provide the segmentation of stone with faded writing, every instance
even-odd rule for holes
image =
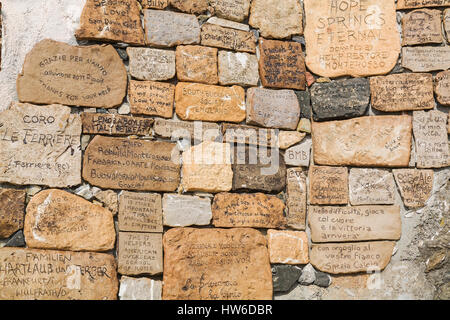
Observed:
[[[72,106],[79,106],[103,108],[110,108],[121,104],[126,93],[127,77],[125,66],[115,49],[110,45],[74,46],[61,42],[46,39],[37,43],[27,55],[22,70],[17,79],[17,93],[20,101],[41,104],[51,104],[55,103]]]
[[[410,9],[414,8],[431,7],[450,6],[450,0],[398,0],[397,3],[397,9]]]
[[[222,121],[233,122],[240,122],[244,120],[246,112],[245,91],[241,86],[224,87],[212,85],[179,82],[176,87],[175,94],[176,114],[183,120],[198,120],[214,122]]]
[[[211,202],[209,198],[203,198],[195,196],[172,194],[164,194],[163,201],[163,217],[165,226],[176,227],[183,227],[195,225],[209,225],[212,217]]]
[[[409,208],[419,208],[425,206],[426,201],[430,198],[433,187],[434,177],[434,170],[404,169],[394,169],[393,173],[405,206]]]
[[[222,123],[222,131],[224,142],[242,144],[266,146],[276,147],[276,143],[277,135],[275,130],[262,128],[254,126],[241,125],[226,123]]]
[[[249,88],[247,91],[246,105],[247,103],[246,115],[247,113],[246,122],[248,124],[257,125],[270,128],[277,128],[282,129],[295,130],[299,121],[300,115],[300,106],[294,91],[292,90],[276,90],[260,88]]]
[[[436,98],[439,103],[446,106],[450,106],[450,70],[446,70],[436,74],[434,81],[434,90],[436,94]]]
[[[300,264],[304,265],[309,263],[308,250],[308,241],[307,234],[303,231],[288,231],[272,230],[272,229],[267,232],[268,243],[270,262],[275,263],[295,265]]]
[[[80,115],[72,114],[69,107],[58,105],[38,106],[13,102],[8,109],[0,113],[0,182],[7,182],[15,184],[23,184],[44,185],[52,187],[64,187],[77,185],[81,183],[81,149],[80,145],[81,127]]]
[[[23,228],[24,220],[25,199],[26,193],[24,190],[0,188],[0,238],[7,238],[14,234],[18,230]]]
[[[399,206],[388,206],[374,205],[372,206],[338,207],[339,206],[310,206],[308,214],[308,222],[311,232],[311,239],[313,243],[328,242],[344,242],[374,240],[399,240],[401,235],[401,219]]]
[[[280,130],[278,136],[278,147],[281,149],[287,149],[292,146],[300,142],[305,138],[306,134],[307,133],[303,133],[296,131],[288,131]]]
[[[0,293],[0,300],[117,300],[118,282],[116,270],[116,263],[113,255],[101,253],[46,250],[23,248],[0,248],[0,282],[2,286]]]
[[[428,112],[422,111],[413,111],[413,131],[415,140],[417,168],[440,168],[450,165],[450,160],[448,138],[446,126],[447,126],[447,114],[438,110],[433,110]]]
[[[273,294],[271,270],[266,238],[256,229],[244,228],[221,229],[217,228],[198,229],[192,228],[174,228],[166,232],[163,239],[164,249],[163,300],[271,300]]]
[[[118,226],[120,231],[149,232],[163,232],[161,195],[156,193],[143,193],[124,191],[120,195],[119,206]]]
[[[180,176],[179,152],[175,143],[138,140],[133,139],[96,136],[90,143],[85,151],[83,165],[83,178],[92,185],[102,188],[149,191],[175,191],[178,187]]]
[[[252,32],[239,30],[227,27],[224,27],[217,25],[209,23],[205,23],[201,29],[201,44],[205,46],[215,47],[225,49],[242,52],[256,53],[256,40],[255,36]]]
[[[94,193],[95,200],[96,199],[97,200],[115,216],[118,212],[118,197],[116,193],[112,190],[104,190]]]
[[[129,57],[129,68],[131,76],[140,80],[153,80],[151,81],[167,80],[173,78],[176,72],[175,61],[175,52],[170,50],[157,49],[140,47],[141,48],[133,47],[127,47],[127,53]]]
[[[414,72],[427,72],[434,71],[445,70],[450,68],[450,47],[446,46],[445,47],[425,46],[417,46],[413,47],[402,47],[402,67],[409,69]]]
[[[431,74],[425,73],[404,73],[400,74],[394,74],[386,76],[378,76],[370,78],[371,103],[372,107],[378,110],[386,112],[391,112],[413,110],[430,109],[434,108],[435,104],[433,92],[433,78]]]
[[[122,276],[120,280],[120,288],[118,293],[120,300],[161,300],[162,290],[162,281],[150,279],[151,278],[135,278],[126,276]]]
[[[163,272],[163,258],[162,237],[162,233],[151,233],[129,232],[119,232],[118,251],[118,273],[125,275],[139,275],[144,274],[155,275]]]
[[[357,79],[339,80],[326,83],[315,83],[310,90],[313,115],[313,119],[317,121],[337,119],[344,119],[362,116],[366,113],[370,99],[370,89],[369,80],[364,78],[355,78]]]
[[[265,228],[281,228],[285,226],[286,222],[283,213],[285,206],[282,200],[272,195],[268,195],[261,193],[248,194],[246,193],[220,193],[215,195],[212,207],[213,223],[214,227],[242,227]]]
[[[287,195],[286,200],[287,210],[286,215],[287,225],[293,229],[302,230],[306,230],[306,216],[307,210],[306,201],[307,197],[306,176],[306,172],[301,168],[288,168],[287,171],[287,176],[286,180],[287,188]]]
[[[441,27],[441,17],[442,13],[440,10],[418,9],[405,14],[402,19],[402,46],[410,45],[434,43],[443,43],[443,37]]]
[[[233,164],[233,191],[245,190],[252,191],[275,192],[280,192],[285,188],[286,182],[286,165],[283,158],[276,148],[267,148],[267,151],[256,146],[248,145],[250,146],[237,146],[234,151]]]
[[[311,166],[309,172],[309,200],[311,204],[347,204],[349,196],[348,187],[348,169],[344,167],[315,166]]]
[[[198,44],[200,41],[200,25],[195,15],[181,13],[169,11],[146,9],[144,12],[144,20],[146,39],[147,44],[158,47],[171,47],[182,44]]]
[[[106,251],[114,248],[115,240],[116,239],[112,212],[100,206],[95,205],[88,201],[80,197],[64,191],[56,189],[47,189],[35,195],[30,201],[27,206],[24,227],[24,235],[28,247],[35,248],[80,251]]]
[[[210,7],[213,11],[215,15],[221,18],[227,19],[239,22],[244,21],[248,17],[250,5],[250,0],[209,0]]]
[[[450,43],[450,9],[445,9],[443,15],[443,23],[446,36],[448,42]]]
[[[224,85],[256,86],[259,80],[258,61],[257,56],[243,52],[219,51],[218,59],[219,84]]]
[[[144,9],[164,9],[169,5],[169,1],[171,0],[141,0],[141,4]]]
[[[83,134],[92,134],[115,135],[135,135],[142,136],[149,135],[154,121],[153,119],[138,117],[134,117],[103,113],[91,113],[85,112],[81,114],[81,118],[83,129]]]
[[[217,84],[219,80],[218,75],[218,49],[208,47],[192,45],[185,46],[177,46],[176,51],[176,67],[177,79],[180,81],[193,82],[209,84]]]
[[[353,205],[382,204],[394,204],[395,198],[395,185],[392,173],[390,171],[383,169],[359,168],[351,168],[349,178],[349,189],[350,203]]]
[[[394,0],[358,0],[352,1],[304,0],[306,21],[305,33],[306,51],[306,64],[312,72],[323,77],[337,77],[345,75],[350,75],[354,77],[362,77],[372,75],[381,75],[390,72],[396,64],[400,51],[400,37],[397,26]]]
[[[206,22],[212,24],[227,28],[228,28],[245,31],[250,31],[250,29],[249,25],[233,21],[220,18],[214,16],[214,17],[209,18]]]
[[[169,0],[171,6],[183,12],[189,13],[198,14],[205,12],[208,8],[208,0]]]
[[[185,191],[220,192],[223,191],[230,191],[232,187],[233,173],[231,166],[231,149],[230,145],[225,143],[205,141],[200,144],[193,146],[182,154],[182,162],[183,162],[181,187]]]
[[[310,158],[312,142],[311,138],[309,136],[298,144],[292,147],[288,148],[285,152],[284,158],[286,165],[297,166],[302,166],[307,167],[310,163]]]
[[[305,86],[306,79],[305,75],[306,69],[301,44],[296,42],[289,41],[267,40],[260,37],[259,42],[260,57],[259,58],[259,70],[263,87],[276,88],[285,88],[290,89],[305,90],[306,84]]]
[[[399,116],[376,116],[364,117],[346,120],[325,122],[312,122],[312,135],[314,160],[316,164],[327,165],[346,165],[368,167],[378,166],[383,167],[407,167],[410,161],[411,149],[412,125],[412,117],[408,115],[403,115]]]
[[[143,28],[141,22],[139,5],[136,0],[124,1],[109,1],[87,0],[83,9],[80,19],[80,25],[75,34],[76,40],[88,40],[122,42],[137,45],[145,45],[144,34]]]
[[[395,241],[372,241],[370,242],[361,242],[322,244],[312,244],[309,255],[311,264],[317,269],[324,272],[332,274],[347,274],[352,273],[381,271],[386,267],[390,260],[394,250],[395,245]]]
[[[130,104],[132,114],[140,114],[163,117],[164,118],[172,118],[175,92],[175,85],[168,83],[152,81],[142,81],[130,80],[128,90],[128,97]]]
[[[293,35],[299,35],[303,34],[303,27],[302,23],[303,19],[303,14],[302,7],[299,1],[295,0],[284,0],[281,6],[278,0],[253,0],[251,5],[249,23],[252,27],[260,30],[262,36],[266,38],[273,38],[280,39],[287,38]]]
[[[197,121],[193,122],[189,121],[171,120],[156,118],[153,128],[156,135],[160,136],[160,137],[173,139],[184,138],[195,141],[202,141],[206,140],[213,141],[220,139],[221,135],[219,125],[215,123]]]

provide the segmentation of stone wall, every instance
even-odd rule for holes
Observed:
[[[450,1],[366,0],[143,0],[111,1],[89,0],[1,0],[0,145],[0,299],[449,299],[448,265],[450,194],[449,143]]]

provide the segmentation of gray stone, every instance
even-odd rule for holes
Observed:
[[[207,23],[213,24],[228,28],[231,28],[244,31],[250,31],[250,27],[246,24],[244,24],[216,17],[212,17],[207,20]]]
[[[311,264],[308,264],[303,268],[302,273],[298,280],[298,282],[302,285],[309,285],[315,282],[316,278],[316,272]]]
[[[326,273],[318,271],[317,271],[315,276],[315,280],[313,284],[325,288],[330,286],[332,281],[331,276]]]
[[[258,61],[257,56],[243,52],[219,51],[218,58],[219,84],[223,85],[257,86],[259,78],[258,65]]]
[[[23,230],[20,230],[14,234],[5,244],[4,246],[7,247],[25,247],[25,241],[24,237]]]
[[[300,108],[300,117],[310,119],[312,114],[311,101],[310,93],[307,91],[298,91],[296,90],[295,92],[297,96],[299,102]]]
[[[313,117],[315,121],[338,119],[346,119],[361,116],[365,114],[369,103],[370,95],[370,89],[369,80],[364,78],[358,78],[354,79],[333,81],[328,83],[315,83],[311,89],[311,98],[313,113]]]
[[[128,47],[127,52],[130,61],[129,64],[129,68],[131,76],[140,80],[167,80],[173,78],[175,75],[176,70],[175,61],[175,53],[174,51],[149,48],[144,48]]]
[[[164,225],[174,227],[182,227],[194,225],[208,225],[212,219],[211,203],[210,199],[206,199],[195,196],[172,194],[164,194],[163,201],[163,217]]]
[[[135,278],[124,276],[120,279],[120,283],[119,296],[120,300],[161,300],[162,286],[162,282],[154,280],[147,278]]]
[[[297,281],[302,271],[301,267],[290,265],[272,265],[272,269],[273,291],[276,292],[285,292],[290,290]]]
[[[310,160],[312,141],[310,136],[308,136],[300,143],[286,150],[284,158],[286,165],[298,166],[302,166],[306,167],[309,166]]]

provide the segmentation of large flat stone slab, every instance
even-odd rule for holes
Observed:
[[[164,194],[163,201],[163,209],[164,225],[172,227],[184,227],[194,225],[209,225],[212,217],[211,202],[210,198],[203,198],[195,196],[172,194]]]
[[[219,51],[218,60],[219,84],[224,85],[256,86],[259,80],[258,63],[257,56],[243,52],[239,52]]]
[[[122,276],[120,280],[120,285],[119,296],[120,300],[161,300],[162,288],[162,281],[155,280],[145,277],[141,278],[137,278]]]
[[[250,0],[209,0],[210,7],[218,17],[235,21],[239,22],[243,21],[248,17],[250,5]]]
[[[442,13],[440,10],[418,9],[405,14],[402,19],[402,46],[411,45],[433,43],[443,43],[443,38],[441,26],[441,19]]]
[[[450,68],[450,47],[418,46],[414,47],[402,47],[402,67],[409,69],[414,72],[427,72],[434,71],[445,70]]]
[[[309,170],[309,200],[311,204],[347,204],[349,199],[348,184],[348,167],[342,167],[316,166],[311,166]]]
[[[177,46],[176,51],[176,70],[177,78],[179,81],[203,83],[206,84],[217,84],[219,80],[218,75],[218,49],[208,47],[193,45],[188,45],[184,46]]]
[[[25,184],[44,185],[52,187],[64,187],[77,185],[81,183],[81,149],[80,145],[81,127],[81,121],[79,115],[71,113],[70,108],[61,105],[38,106],[29,104],[13,103],[10,108],[0,113],[0,182],[7,182],[15,184]]]
[[[20,101],[41,104],[51,104],[55,103],[72,106],[81,106],[103,108],[110,108],[121,104],[126,92],[127,76],[124,64],[115,49],[110,45],[74,46],[49,39],[45,39],[36,44],[26,56],[22,71],[17,77],[17,93]]]
[[[174,139],[183,138],[189,139],[194,141],[215,140],[216,138],[221,136],[220,132],[220,128],[218,124],[214,123],[197,121],[194,122],[190,121],[170,120],[166,119],[156,118],[153,128],[156,135],[166,138]]]
[[[201,29],[201,44],[205,46],[215,47],[225,49],[241,52],[256,53],[256,40],[255,36],[252,32],[233,29],[233,28],[224,27],[216,25],[209,23],[205,23]]]
[[[270,261],[272,264],[276,263],[293,265],[306,264],[309,262],[308,251],[308,240],[306,232],[302,231],[288,231],[274,230],[270,229],[267,233]]]
[[[161,195],[157,193],[144,193],[123,191],[120,195],[119,204],[118,226],[120,231],[149,232],[163,232],[162,213]]]
[[[175,85],[168,83],[153,81],[142,81],[130,80],[128,90],[128,97],[132,114],[141,114],[166,118],[172,118],[175,92]]]
[[[117,300],[118,283],[116,270],[117,266],[113,255],[100,253],[63,251],[16,248],[0,248],[0,282],[2,286],[0,293],[0,300]]]
[[[127,135],[125,136],[134,135],[143,136],[150,135],[152,126],[154,120],[149,118],[124,116],[116,114],[94,113],[85,112],[81,114],[81,118],[84,134],[122,135]]]
[[[411,151],[412,119],[410,115],[404,115],[400,116],[377,116],[363,117],[354,119],[328,122],[312,122],[312,133],[314,158],[315,164],[330,165],[338,165],[396,167],[407,167],[409,163]]]
[[[24,220],[25,204],[25,200],[26,192],[23,190],[0,188],[0,238],[7,238],[14,234],[18,230],[23,228]]]
[[[272,300],[272,277],[266,239],[259,231],[247,228],[223,229],[216,228],[212,229],[176,228],[166,232],[163,239],[164,251],[163,300]]]
[[[176,62],[175,64],[176,57],[175,52],[168,50],[139,47],[128,47],[126,51],[129,58],[129,71],[132,77],[141,80],[159,81],[172,79],[175,75],[176,71]]]
[[[271,129],[266,129],[254,126],[240,125],[236,124],[224,123],[222,125],[222,131],[224,142],[240,144],[244,144],[264,146],[269,146],[276,147],[277,135],[275,130]]]
[[[394,204],[395,198],[395,184],[393,176],[390,171],[383,169],[355,168],[351,168],[349,178],[349,190],[350,202],[352,205],[383,204]]]

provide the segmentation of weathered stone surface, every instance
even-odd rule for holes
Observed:
[[[181,81],[189,81],[208,84],[217,84],[219,80],[218,75],[218,58],[217,60],[218,49],[201,46],[187,45],[189,46],[177,46],[176,51],[176,67],[177,79]]]
[[[415,46],[417,47],[402,47],[402,67],[409,69],[414,72],[427,72],[432,71],[445,70],[450,68],[450,47]]]
[[[303,14],[301,4],[296,0],[287,0],[283,1],[283,5],[280,5],[280,2],[276,0],[253,0],[251,6],[251,11],[249,21],[251,26],[260,30],[262,36],[268,38],[276,38],[281,39],[289,37],[293,35],[299,35],[303,34],[303,28],[302,24],[303,18]]]
[[[226,123],[222,123],[222,131],[224,142],[264,146],[269,146],[276,147],[277,135],[275,130],[262,128],[253,126],[241,125]]]
[[[422,111],[413,111],[413,130],[415,139],[417,168],[438,168],[450,165],[450,159],[448,141],[448,136],[446,128],[447,122],[447,114],[437,110],[433,110],[428,112]]]
[[[224,49],[229,49],[235,51],[245,52],[252,53],[256,53],[256,39],[253,33],[220,26],[214,24],[206,23],[201,27],[201,44],[205,46],[217,47]]]
[[[212,207],[213,223],[214,227],[243,227],[266,228],[277,228],[284,227],[285,223],[285,219],[283,213],[285,206],[282,200],[272,195],[267,195],[260,193],[250,194],[220,193],[215,195]]]
[[[217,25],[222,27],[245,31],[250,31],[250,29],[249,25],[236,22],[216,17],[212,17],[207,20],[207,23]]]
[[[307,234],[302,231],[281,231],[270,229],[267,233],[270,262],[272,263],[291,264],[306,264],[309,262],[308,251],[308,243]]]
[[[386,267],[390,260],[396,243],[392,241],[377,241],[375,242],[360,242],[350,243],[328,244],[312,244],[310,252],[310,258],[311,264],[317,269],[332,274],[345,274],[352,273],[381,271]]]
[[[363,117],[354,119],[319,123],[313,121],[312,128],[312,133],[314,158],[315,164],[330,165],[374,166],[389,167],[406,167],[409,163],[411,151],[412,120],[410,115],[404,115],[400,116],[377,116]]]
[[[409,45],[432,43],[443,43],[443,37],[441,27],[441,17],[442,13],[440,10],[418,9],[405,14],[402,19],[402,46]]]
[[[436,98],[439,103],[446,106],[450,106],[450,72],[449,70],[438,73],[435,77],[434,88],[434,90],[436,94]]]
[[[293,265],[285,265],[279,264],[281,265],[272,265],[272,272],[273,292],[285,292],[290,290],[297,281],[302,273],[302,269],[300,267]]]
[[[195,15],[186,14],[169,11],[155,10],[148,9],[144,11],[144,21],[146,38],[147,44],[159,47],[170,47],[182,44],[198,44],[200,41],[200,27],[197,19]]]
[[[24,235],[22,230],[19,230],[5,243],[4,247],[25,247],[26,245]]]
[[[446,6],[450,6],[450,0],[431,0],[433,1],[425,0],[398,0],[397,3],[397,9],[405,9],[418,8],[427,7]]]
[[[175,97],[176,109],[177,115],[183,120],[198,120],[215,122],[219,121],[240,122],[244,120],[246,107],[245,100],[245,90],[240,86],[224,87],[201,84],[179,82],[176,87]]]
[[[288,148],[285,152],[284,158],[286,165],[299,166],[303,166],[307,167],[310,163],[310,158],[312,142],[311,138],[308,135],[308,137],[298,144],[298,145]]]
[[[217,137],[220,137],[220,130],[219,125],[215,123],[203,122],[196,122],[173,120],[169,120],[157,118],[156,117],[154,125],[154,132],[159,136],[166,138],[185,138],[197,141],[212,140],[216,140]]]
[[[423,73],[405,73],[401,74],[394,74],[386,76],[370,77],[371,103],[372,107],[378,110],[386,112],[402,111],[424,109],[432,109],[435,105],[433,93],[433,78],[431,74]]]
[[[84,134],[93,134],[116,135],[135,135],[142,136],[149,135],[154,121],[153,119],[138,117],[123,116],[114,114],[96,113],[89,113],[85,112],[81,114],[81,118]]]
[[[243,52],[239,52],[219,51],[218,58],[219,82],[222,85],[257,86],[259,78],[258,65],[258,61],[257,56]]]
[[[303,268],[302,273],[298,280],[298,282],[302,285],[311,285],[316,279],[316,272],[310,263],[309,263]]]
[[[428,199],[430,198],[433,187],[434,178],[434,174],[433,170],[402,169],[394,169],[393,172],[395,179],[400,191],[404,203],[406,207],[411,208],[418,208],[423,207]]]
[[[163,262],[162,233],[147,233],[125,232],[119,232],[118,255],[118,272],[123,275],[133,275],[148,274],[153,275],[163,273]]]
[[[172,7],[176,8],[183,12],[197,14],[201,13],[207,10],[208,8],[208,0],[169,0],[170,3]]]
[[[170,300],[176,299],[203,300],[232,299],[253,300],[272,300],[272,277],[267,248],[267,241],[259,231],[247,228],[225,229],[215,229],[174,228],[164,233],[164,249],[165,255],[163,281],[163,300]]]
[[[175,60],[176,56],[174,51],[150,48],[127,47],[127,53],[129,57],[129,68],[131,76],[140,80],[167,80],[173,78],[175,75],[176,69]]]
[[[392,70],[396,64],[400,50],[400,38],[397,26],[394,0],[355,0],[351,4],[347,1],[336,3],[336,1],[327,1],[305,0],[306,26],[305,31],[306,53],[306,63],[309,69],[314,73],[324,77],[336,77],[344,75],[350,75],[354,77],[360,77],[385,74]]]
[[[164,194],[163,201],[163,211],[164,225],[172,227],[184,227],[194,225],[209,225],[212,217],[211,202],[209,198],[201,198],[196,196],[192,196],[173,194]]]
[[[156,193],[140,193],[124,191],[120,195],[118,224],[119,223],[119,231],[151,232],[163,232],[162,214],[161,195]]]
[[[114,248],[115,240],[115,233],[112,213],[108,210],[102,207],[95,205],[88,201],[82,198],[62,190],[54,189],[48,189],[39,193],[32,198],[28,204],[26,211],[24,230],[25,239],[28,247],[34,248],[67,250],[76,251],[106,251]]]
[[[318,271],[317,273],[316,271],[316,277],[314,283],[314,285],[316,285],[320,287],[326,288],[330,286],[332,282],[332,280],[331,276],[326,273]]]
[[[250,0],[210,0],[210,7],[218,17],[240,22],[246,19],[248,16],[250,5]]]
[[[286,201],[287,209],[286,218],[288,226],[294,229],[305,230],[306,226],[306,216],[307,208],[306,204],[307,194],[306,179],[306,175],[302,168],[288,168],[287,171],[287,197]]]
[[[246,113],[247,113],[246,123],[258,125],[271,128],[278,128],[283,129],[296,130],[300,115],[300,107],[296,96],[294,90],[275,90],[259,88],[249,88],[247,91],[247,97],[246,101],[247,107]]]
[[[364,78],[355,78],[357,79],[339,80],[327,83],[315,83],[310,90],[313,115],[315,121],[338,119],[343,119],[363,116],[366,112],[370,99],[370,91],[369,80]]]
[[[39,106],[29,104],[13,103],[10,108],[0,113],[0,182],[8,182],[16,184],[23,184],[46,185],[52,187],[64,187],[76,185],[81,183],[81,150],[80,146],[81,122],[79,115],[71,114],[69,107],[59,105]]]
[[[286,184],[286,166],[283,157],[282,158],[277,150],[272,148],[262,152],[263,149],[259,150],[254,146],[247,146],[240,148],[239,146],[235,148],[232,169],[233,167],[233,190],[255,190],[267,192],[279,192],[283,190]]]
[[[48,104],[57,103],[72,106],[80,106],[104,108],[111,108],[122,103],[126,90],[127,77],[124,64],[114,48],[110,45],[74,46],[49,39],[45,39],[36,44],[26,56],[22,71],[17,77],[17,93],[20,101],[41,104]]]
[[[145,45],[144,37],[144,33],[141,22],[139,6],[137,0],[125,1],[109,1],[87,0],[80,19],[80,26],[74,36],[79,40],[95,40],[106,41],[123,42],[136,45]]]
[[[306,79],[305,76],[306,69],[301,44],[296,42],[287,41],[267,40],[260,37],[259,42],[260,57],[259,60],[259,68],[262,84],[264,87],[275,88],[284,88],[301,90],[305,90],[306,85],[305,84]]]
[[[151,8],[158,9],[164,9],[169,5],[169,1],[171,0],[141,0],[142,7],[145,9]]]
[[[311,102],[310,95],[309,91],[300,91],[296,90],[295,92],[297,96],[299,103],[301,111],[301,118],[303,118],[310,119],[312,114]]]
[[[287,149],[292,146],[298,143],[304,139],[306,135],[306,133],[301,133],[297,131],[287,131],[281,130],[283,131],[279,131],[278,138],[278,147],[281,149]]]
[[[113,300],[117,299],[118,283],[116,269],[116,263],[113,255],[99,253],[44,250],[17,248],[0,248],[0,265],[3,266],[0,272],[0,281],[2,285],[0,292],[0,300]]]
[[[198,145],[192,147],[182,154],[182,160],[183,164],[182,173],[182,181],[181,186],[184,191],[194,191],[213,192],[230,191],[232,187],[233,173],[231,166],[231,153],[230,144],[206,141]]]
[[[349,178],[349,187],[350,203],[353,205],[380,204],[394,204],[395,198],[395,185],[392,173],[388,170],[380,169],[351,168]]]
[[[121,276],[120,283],[119,296],[120,300],[161,300],[162,288],[162,281],[155,280],[147,278],[134,278],[125,276]]]
[[[26,192],[22,190],[12,189],[4,189],[0,188],[0,238],[8,238],[18,230],[23,228],[24,218],[25,198]]]
[[[311,128],[311,122],[310,120],[305,118],[301,118],[297,127],[297,131],[309,133],[311,133],[312,129]]]
[[[372,240],[399,240],[401,235],[401,227],[400,206],[367,206],[341,207],[309,206],[308,221],[311,231],[311,240],[314,242],[342,242]]]
[[[344,167],[311,166],[309,172],[309,199],[311,204],[347,204],[349,196],[348,187],[348,169]]]
[[[83,178],[91,184],[102,188],[138,190],[147,191],[173,191],[177,189],[180,178],[180,173],[179,154],[175,143],[149,141],[97,136],[90,143],[85,152],[83,164]]]
[[[175,90],[175,85],[168,83],[149,81],[140,81],[130,80],[128,91],[128,97],[130,104],[132,114],[139,114],[152,115],[167,118],[172,118]]]
[[[113,216],[117,214],[118,212],[118,198],[117,193],[111,190],[106,190],[104,191],[100,191],[94,194],[95,199],[96,199],[101,202],[104,206],[106,208],[113,214]]]
[[[445,9],[443,15],[443,21],[444,29],[446,34],[447,42],[449,42],[450,44],[450,9]]]

